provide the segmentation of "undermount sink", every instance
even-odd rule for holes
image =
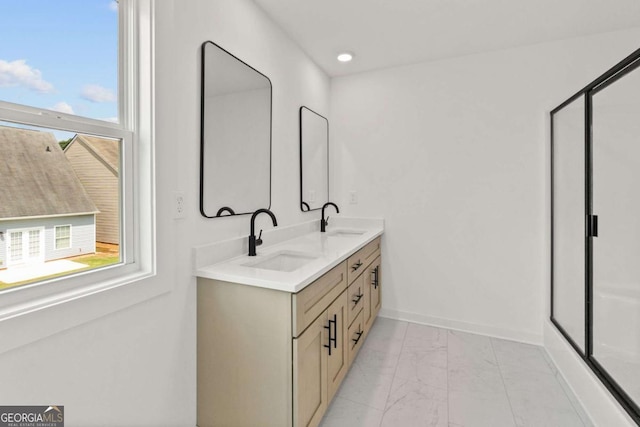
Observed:
[[[282,251],[277,253],[265,256],[265,257],[258,260],[253,260],[242,265],[253,268],[260,269],[284,272],[292,272],[319,258],[316,256],[305,253],[292,251]]]
[[[366,231],[365,230],[351,229],[334,229],[336,230],[332,230],[327,233],[329,236],[338,237],[354,237],[363,235]]]

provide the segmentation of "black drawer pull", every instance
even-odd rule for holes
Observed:
[[[360,295],[355,295],[355,299],[352,300],[352,301],[354,304],[354,306],[358,304],[363,296],[365,295],[361,294],[358,294]]]
[[[372,280],[372,287],[373,285],[376,290],[379,285],[379,266],[376,266],[372,272],[373,277]]]
[[[357,270],[361,267],[363,263],[362,262],[359,262],[355,263],[355,264],[351,266],[352,270],[352,271],[356,271]]]
[[[363,331],[358,331],[357,333],[356,331],[357,338],[351,340],[354,342],[354,348],[357,345],[363,334]]]

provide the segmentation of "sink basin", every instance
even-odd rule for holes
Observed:
[[[242,265],[245,266],[260,269],[284,272],[292,272],[319,258],[316,256],[304,253],[292,251],[283,251],[274,254],[268,255],[258,260],[253,260]]]
[[[340,237],[356,237],[361,235],[365,233],[366,232],[365,230],[351,229],[334,229],[336,230],[332,230],[327,233],[329,236]]]

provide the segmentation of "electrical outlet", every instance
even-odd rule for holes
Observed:
[[[185,197],[183,192],[174,191],[173,196],[174,212],[173,219],[182,219],[186,217],[186,210]]]
[[[349,200],[350,204],[357,204],[358,202],[358,195],[356,191],[353,190],[349,192]]]
[[[314,201],[315,203],[316,192],[314,190],[310,190],[309,193],[309,201],[313,203]]]

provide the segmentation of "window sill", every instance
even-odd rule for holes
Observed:
[[[0,354],[91,321],[169,292],[169,285],[160,285],[159,280],[152,280],[156,272],[149,270],[137,270],[96,284],[45,295],[20,304],[3,304],[0,308],[0,334],[3,338],[0,342]],[[76,278],[59,281],[62,287]],[[15,293],[33,290],[17,288]],[[45,285],[39,287],[56,287],[60,291],[59,285]]]

